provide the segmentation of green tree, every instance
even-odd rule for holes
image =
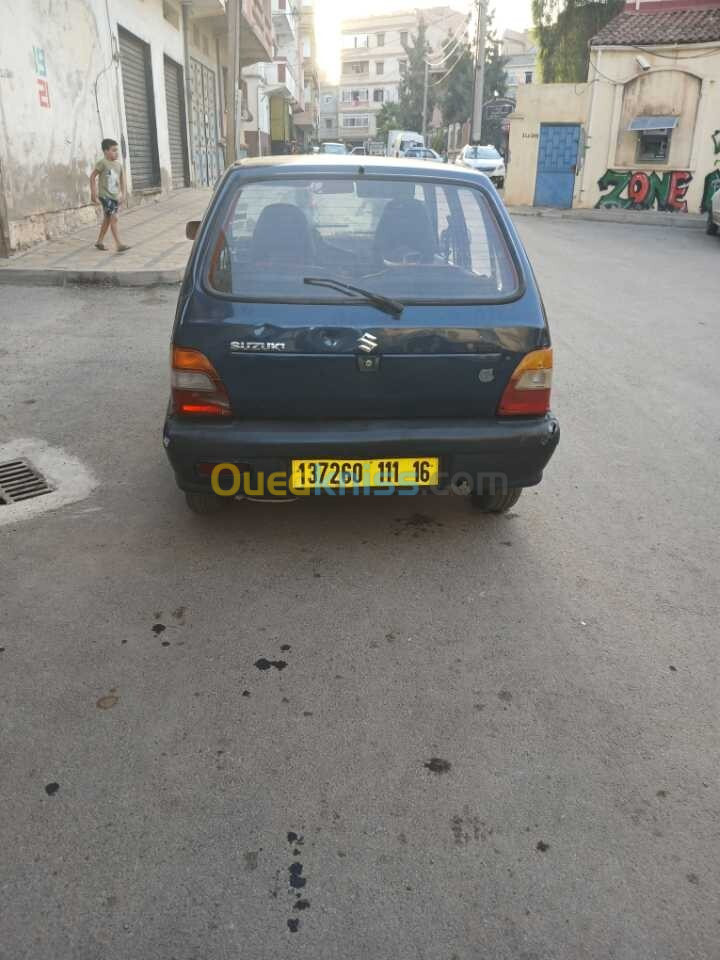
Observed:
[[[535,36],[538,44],[538,55],[543,82],[580,82],[587,79],[589,60],[589,40],[625,6],[623,0],[532,0],[532,9]]]
[[[472,105],[474,74],[474,56],[469,45],[464,43],[453,51],[454,44],[451,37],[443,45],[443,53],[446,58],[446,66],[450,71],[440,87],[440,99],[444,122],[448,124],[467,121],[472,112]],[[494,32],[493,23],[494,11],[489,11],[487,17],[485,59],[484,100],[490,99],[497,92],[497,96],[504,96],[507,89],[507,81],[505,73],[507,58],[500,56],[500,48]]]
[[[377,114],[376,121],[377,135],[379,139],[386,141],[390,130],[393,129],[402,129],[403,125],[400,104],[389,102],[384,104]]]
[[[400,91],[400,114],[402,122],[402,128],[421,132],[422,126],[425,80],[425,65],[432,52],[426,37],[426,25],[421,16],[418,23],[418,31],[404,47],[407,57],[407,65]],[[435,88],[428,83],[427,117],[431,117],[435,102]]]
[[[439,85],[440,95],[440,102],[444,124],[462,123],[466,121],[470,115],[472,108],[472,98],[474,67],[473,55],[469,46],[465,42],[452,53],[453,44],[451,37],[443,44],[443,53],[446,58],[445,67],[449,72]]]
[[[500,55],[500,43],[493,38],[492,43],[486,50],[484,81],[484,101],[494,96],[504,97],[507,91],[507,77],[505,71],[508,58]]]

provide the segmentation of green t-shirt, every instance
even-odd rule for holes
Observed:
[[[99,174],[99,188],[98,195],[107,199],[118,200],[120,193],[120,180],[123,168],[120,161],[111,161],[103,157],[95,164],[95,169]]]

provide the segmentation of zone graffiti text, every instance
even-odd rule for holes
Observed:
[[[661,211],[688,212],[686,193],[693,178],[690,172],[677,170],[661,172],[607,170],[598,182],[599,191],[605,191],[596,204],[596,208],[618,208],[648,210],[654,207]]]

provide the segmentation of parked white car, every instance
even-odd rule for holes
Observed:
[[[494,146],[466,145],[461,151],[456,160],[457,164],[475,169],[488,175],[497,187],[503,187],[506,171],[505,164],[503,158]]]
[[[442,162],[442,159],[438,153],[430,148],[424,147],[416,147],[407,150],[405,154],[406,159],[418,159],[428,161]]]
[[[707,233],[711,235],[717,235],[720,231],[720,186],[715,192],[712,198],[710,208],[708,212]]]
[[[320,152],[326,154],[332,154],[345,155],[347,152],[346,144],[334,142],[323,142],[320,146]]]

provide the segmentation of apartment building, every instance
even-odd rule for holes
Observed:
[[[319,141],[338,141],[338,108],[339,86],[322,83],[320,89]]]
[[[294,120],[299,148],[307,150],[311,144],[317,142],[319,133],[320,88],[317,64],[317,41],[315,29],[314,10],[311,0],[305,0],[301,9],[301,48],[303,72],[303,110],[296,115]]]
[[[507,85],[506,96],[516,100],[518,87],[539,82],[536,44],[531,31],[519,31],[505,30],[501,42],[501,55],[506,58],[505,67],[505,73]]]
[[[274,41],[274,56],[272,61],[255,63],[242,71],[245,107],[242,127],[247,155],[251,156],[286,153],[293,141],[300,150],[307,150],[312,142],[317,141],[319,117],[319,87],[317,71],[317,48],[314,23],[314,9],[311,0],[271,0]]]
[[[421,15],[427,28],[427,37],[433,53],[439,55],[445,39],[458,35],[467,19],[466,15],[449,7],[435,7],[421,10],[416,9],[384,15],[344,21],[341,28],[341,74],[338,109],[338,134],[340,139],[350,145],[360,144],[377,136],[376,117],[384,103],[398,102],[407,63],[405,47],[417,33]],[[323,139],[328,138],[323,130]]]

